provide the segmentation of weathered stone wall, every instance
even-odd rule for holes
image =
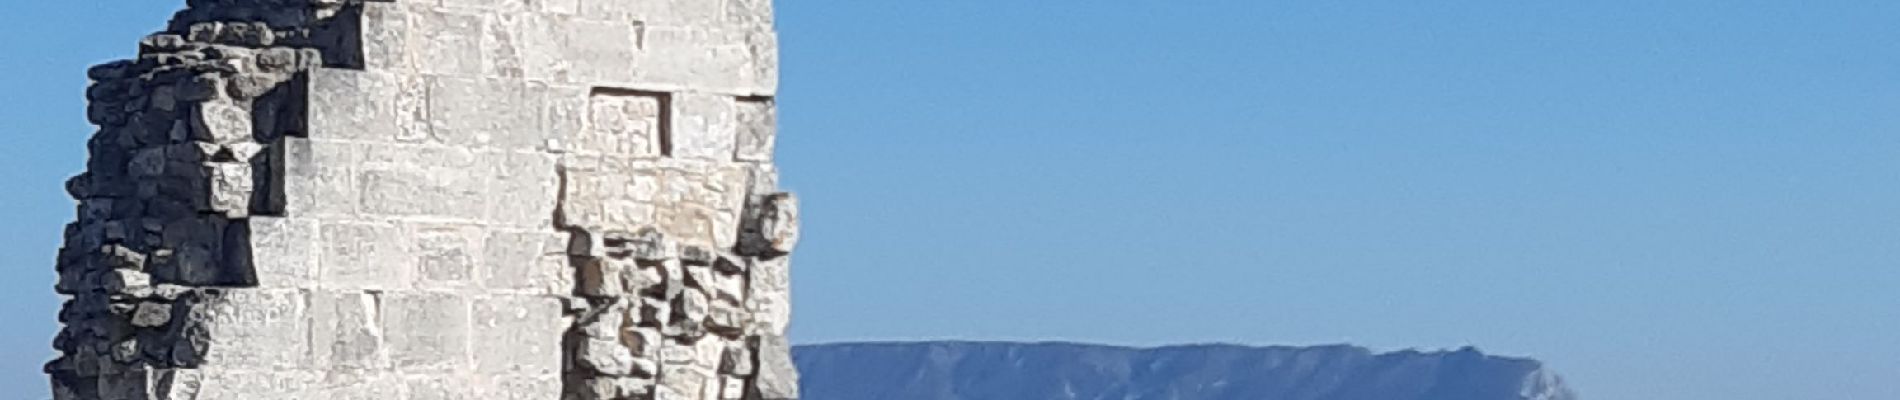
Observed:
[[[797,239],[796,200],[777,189],[772,153],[775,136],[776,46],[769,0],[451,0],[372,2],[346,0],[192,0],[167,29],[144,40],[138,57],[93,68],[89,116],[101,128],[91,141],[88,169],[67,185],[80,207],[59,256],[59,292],[68,296],[55,346],[63,355],[46,366],[58,399],[794,399],[797,393],[785,332],[789,316],[789,254]]]

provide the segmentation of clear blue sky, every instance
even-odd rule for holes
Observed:
[[[824,0],[781,3],[784,73],[781,157],[787,184],[804,197],[806,238],[796,261],[796,341],[807,343],[863,339],[1061,339],[1133,344],[1221,341],[1261,344],[1357,343],[1380,349],[1472,346],[1549,361],[1592,399],[1747,400],[1900,398],[1900,199],[1900,3],[1884,0],[1463,1],[1101,0]],[[0,32],[0,179],[0,263],[10,270],[0,296],[0,387],[43,388],[37,369],[54,329],[52,259],[61,225],[72,215],[59,183],[82,166],[84,67],[134,52],[137,37],[160,26],[177,1],[10,1]]]

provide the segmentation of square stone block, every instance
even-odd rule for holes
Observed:
[[[635,81],[638,56],[645,32],[645,25],[634,19],[596,19],[574,18],[557,27],[565,28],[552,35],[557,42],[551,43],[562,49],[560,65],[566,67],[568,81],[587,83],[630,83]],[[607,3],[632,3],[636,2],[613,1],[609,2],[583,2],[596,4]]]
[[[499,225],[528,228],[546,228],[552,226],[560,188],[560,177],[554,156],[539,152],[529,153],[506,152],[502,153],[486,153],[480,157],[489,175],[488,199],[485,220]]]
[[[308,316],[305,296],[298,290],[256,289],[230,289],[203,301],[197,310],[188,313],[186,325],[194,324],[208,328],[204,337],[210,341],[202,364],[230,368],[253,369],[294,369],[307,367],[309,350],[308,337]]]
[[[284,197],[286,212],[293,215],[344,217],[357,215],[360,198],[357,165],[359,161],[360,150],[357,145],[329,140],[294,138],[284,138],[280,145],[284,147],[285,159]]]
[[[523,56],[521,47],[523,33],[527,28],[521,24],[529,19],[516,12],[486,13],[486,27],[481,44],[483,75],[491,77],[524,78]],[[521,6],[521,1],[504,1],[510,5]],[[499,0],[479,0],[485,2]]]
[[[477,171],[421,165],[364,171],[360,179],[363,185],[361,203],[365,213],[374,215],[412,217],[435,217],[471,220],[479,220],[486,212],[490,199],[487,195],[488,178]]]
[[[640,158],[656,158],[667,155],[670,150],[670,96],[662,93],[609,89],[597,89],[590,95],[585,126],[566,142],[577,152]]]
[[[476,76],[482,74],[483,56],[481,43],[486,25],[481,15],[470,11],[449,10],[412,9],[415,38],[421,41],[420,55],[421,71],[438,74]]]
[[[529,150],[543,148],[549,138],[541,127],[539,100],[526,81],[513,79],[439,76],[428,79],[430,129],[436,141],[445,144],[464,147],[491,147],[520,150]]]
[[[365,2],[360,5],[363,9],[361,36],[360,42],[362,47],[365,69],[376,71],[412,71],[418,68],[420,51],[423,42],[414,31],[414,14],[412,4],[392,2]]]
[[[320,234],[316,220],[307,218],[254,217],[250,219],[251,260],[257,283],[264,288],[312,288],[319,284],[317,257],[319,253]]]
[[[463,371],[468,367],[470,358],[470,302],[466,297],[454,294],[417,292],[390,292],[383,296],[382,323],[391,361],[398,371],[423,372]],[[484,351],[491,350],[485,346]]]
[[[416,287],[425,289],[436,288],[457,288],[470,286],[474,283],[476,269],[484,255],[485,232],[476,226],[427,224],[407,226],[405,237],[414,241],[413,260],[403,265],[415,267]]]
[[[482,375],[477,377],[478,395],[480,399],[491,400],[541,400],[561,398],[563,387],[560,375],[556,374],[529,375],[521,374]]]
[[[488,232],[485,238],[479,272],[484,288],[497,291],[563,294],[552,290],[562,275],[571,275],[573,271],[565,261],[566,235],[551,232],[533,231],[512,231],[495,229]]]
[[[736,101],[737,123],[736,153],[734,158],[741,161],[764,162],[770,163],[774,156],[776,140],[776,108],[773,99],[762,97],[744,97]]]
[[[675,120],[671,137],[671,155],[676,158],[705,160],[719,162],[732,160],[739,132],[739,114],[733,96],[686,92],[677,94],[674,109]]]
[[[394,141],[399,133],[396,103],[388,100],[402,94],[398,76],[389,72],[323,68],[309,71],[309,131],[305,134],[314,139],[335,139],[377,141]]]
[[[289,371],[269,372],[224,368],[186,372],[194,375],[196,394],[191,396],[174,398],[201,400],[296,400],[316,398],[317,392],[313,387],[319,378],[317,373],[304,371]]]
[[[476,298],[473,305],[474,339],[483,349],[475,352],[476,372],[491,376],[519,375],[540,376],[561,373],[563,336],[568,327],[563,320],[563,306],[559,300],[551,297],[502,295]]]
[[[405,392],[409,394],[406,400],[469,400],[477,398],[473,378],[459,375],[438,374],[412,375],[404,377]]]
[[[320,263],[321,287],[333,289],[364,290],[388,290],[406,288],[412,274],[410,251],[400,229],[392,225],[371,223],[327,222],[319,226],[321,248]]]
[[[336,400],[379,400],[400,399],[403,381],[399,376],[382,371],[340,371],[332,369],[326,372],[321,380],[313,386],[311,399]]]
[[[314,366],[331,371],[381,370],[389,366],[383,338],[381,323],[378,319],[380,301],[375,294],[356,291],[317,291],[312,296],[312,341]]]

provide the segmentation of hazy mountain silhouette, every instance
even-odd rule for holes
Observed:
[[[1405,351],[1379,354],[1354,346],[1286,347],[1252,347],[1229,345],[1188,345],[1146,349],[1069,343],[918,342],[914,343],[847,343],[795,347],[795,361],[802,374],[802,400],[1391,400],[1577,400],[1557,376],[1533,360],[1487,356],[1473,349],[1444,352]]]

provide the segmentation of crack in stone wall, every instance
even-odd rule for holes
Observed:
[[[796,399],[797,387],[785,334],[789,316],[789,254],[796,242],[796,200],[779,190],[771,156],[775,139],[776,44],[769,0],[531,1],[191,0],[166,29],[140,42],[140,57],[93,68],[89,116],[100,128],[90,143],[89,167],[67,185],[80,206],[59,257],[62,331],[54,342],[62,356],[47,364],[56,399],[537,399]]]

